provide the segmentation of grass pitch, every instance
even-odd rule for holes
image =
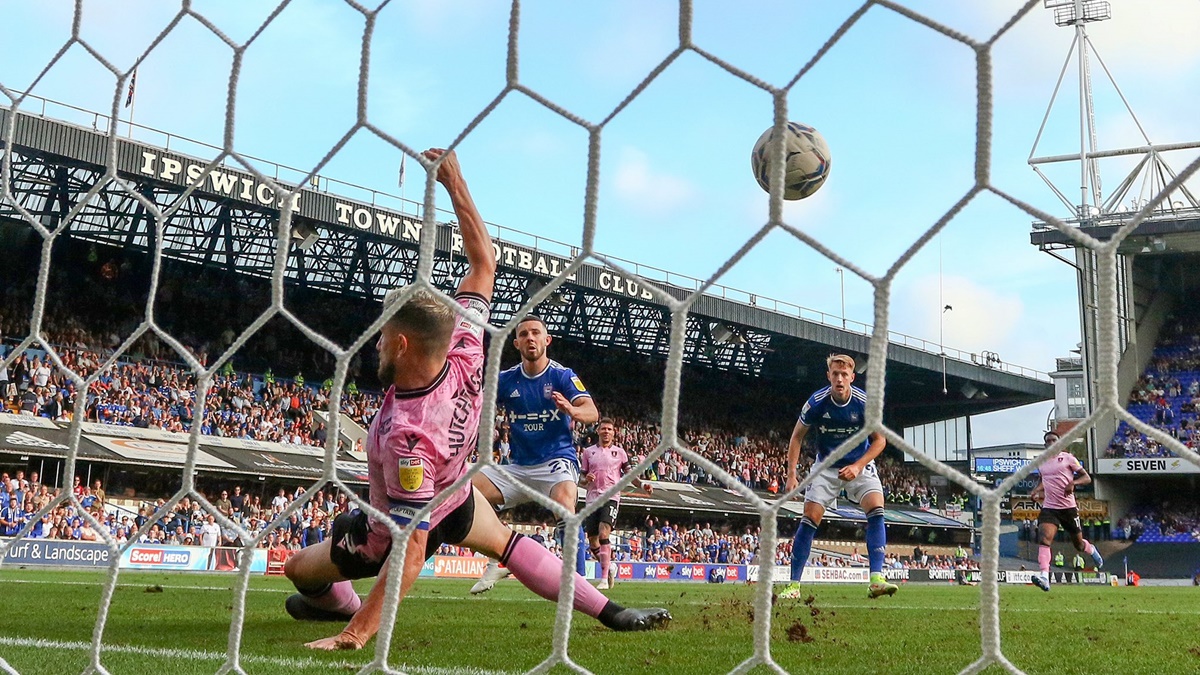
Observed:
[[[978,588],[919,584],[905,586],[893,597],[870,601],[860,585],[812,586],[812,598],[776,601],[771,646],[776,662],[793,673],[955,673],[979,657]],[[1049,594],[1030,587],[1001,587],[1003,648],[1008,659],[1028,673],[1200,673],[1200,588],[1161,588],[1057,587]],[[510,580],[478,599],[467,596],[471,581],[421,579],[399,610],[390,663],[417,675],[524,672],[550,654],[554,607]],[[575,614],[569,652],[577,663],[597,673],[726,673],[752,653],[753,587],[744,585],[621,583],[610,596],[628,606],[667,606],[675,617],[667,631],[636,634],[613,634],[588,617]],[[102,663],[111,673],[190,675],[216,672],[225,660],[234,579],[227,575],[171,574],[126,571],[121,574],[105,630]],[[0,568],[0,657],[22,675],[80,673],[86,669],[103,576],[98,573]],[[313,652],[302,647],[303,642],[338,632],[340,624],[295,623],[282,609],[291,588],[286,579],[251,577],[242,645],[242,665],[247,673],[353,672],[370,660],[372,652]],[[370,584],[360,581],[356,587],[365,594]]]

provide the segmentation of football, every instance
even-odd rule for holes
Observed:
[[[810,196],[820,188],[829,174],[831,163],[829,148],[821,134],[815,128],[796,122],[787,122],[784,133],[784,200],[798,200]],[[764,190],[770,190],[769,159],[770,143],[773,138],[774,127],[770,127],[760,136],[753,148],[751,159],[755,179]]]

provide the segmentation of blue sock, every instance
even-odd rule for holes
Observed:
[[[588,548],[587,539],[582,525],[579,529],[579,537],[576,561],[576,569],[579,574],[586,577],[586,556]],[[555,534],[555,538],[561,549],[565,549],[565,525],[563,521],[559,521],[556,525]]]
[[[866,541],[868,550],[870,573],[882,573],[884,561],[886,551],[886,533],[884,511],[883,507],[876,507],[867,513]]]
[[[579,529],[578,551],[576,560],[577,564],[577,573],[582,576],[586,577],[587,566],[586,562],[587,558],[588,544],[586,535],[582,526]]]
[[[794,536],[791,564],[791,579],[797,582],[801,580],[802,573],[810,553],[813,540],[817,531],[817,525],[804,515]]]

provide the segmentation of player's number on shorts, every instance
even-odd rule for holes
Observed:
[[[549,466],[551,473],[555,474],[560,473],[570,473],[571,467],[568,460],[561,459],[557,459],[550,462]]]

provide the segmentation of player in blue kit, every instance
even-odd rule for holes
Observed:
[[[870,569],[869,598],[895,594],[898,587],[885,579],[882,572],[886,546],[883,488],[873,461],[885,448],[886,442],[881,434],[873,433],[859,446],[854,448],[831,466],[815,475],[807,489],[803,516],[794,538],[791,565],[791,583],[780,593],[781,597],[799,597],[803,570],[810,554],[813,540],[826,509],[835,507],[837,498],[844,488],[850,501],[857,502],[867,517],[866,539]],[[834,354],[827,358],[827,375],[830,385],[812,394],[804,405],[789,442],[787,490],[791,492],[798,484],[796,473],[802,442],[811,429],[815,429],[818,462],[830,455],[847,439],[862,429],[865,421],[866,393],[852,384],[855,378],[855,361],[848,355]]]
[[[522,362],[500,373],[497,393],[498,404],[504,407],[510,428],[511,464],[505,466],[508,476],[493,466],[487,466],[473,477],[474,486],[498,510],[507,510],[532,500],[516,486],[516,480],[551,498],[573,513],[578,497],[579,466],[572,430],[574,424],[589,424],[598,420],[599,414],[590,394],[578,376],[570,369],[550,359],[545,351],[552,340],[543,321],[531,314],[517,325],[514,344],[521,356]],[[498,580],[509,574],[492,559],[483,575],[470,591],[474,595],[490,590]],[[581,535],[578,548],[577,571],[584,575],[587,539]],[[563,525],[560,521],[557,533],[561,542]]]

